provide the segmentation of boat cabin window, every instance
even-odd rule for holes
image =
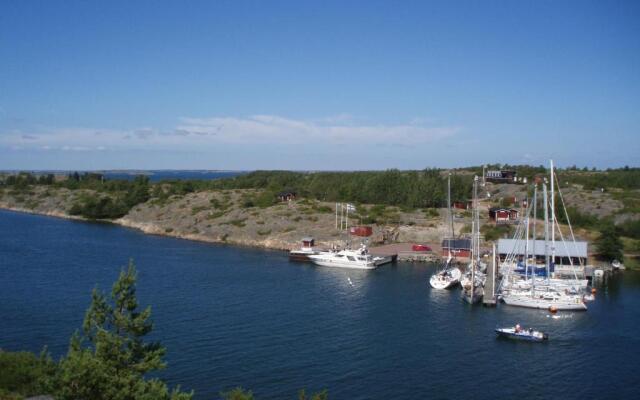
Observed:
[[[347,256],[348,260],[352,261],[356,261],[354,257],[352,256]]]
[[[336,254],[335,257],[344,257],[344,255],[342,254]]]

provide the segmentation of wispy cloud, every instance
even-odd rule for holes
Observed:
[[[188,148],[201,149],[222,144],[260,144],[293,145],[314,143],[329,145],[352,144],[391,145],[417,145],[437,141],[454,135],[462,129],[457,126],[433,126],[419,119],[399,124],[369,124],[357,123],[347,114],[327,118],[310,120],[300,120],[271,115],[257,115],[246,117],[220,117],[198,118],[189,117],[181,118],[173,128],[167,130],[145,127],[129,130],[116,130],[73,128],[42,128],[29,131],[14,131],[0,134],[0,146],[49,150],[82,151],[112,149],[163,149]]]

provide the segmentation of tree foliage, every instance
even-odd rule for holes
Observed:
[[[265,189],[273,193],[283,190],[295,190],[299,195],[323,201],[340,201],[364,204],[379,204],[397,206],[411,209],[416,208],[441,207],[446,205],[446,176],[436,169],[429,169],[421,171],[401,171],[393,169],[385,171],[325,172],[308,173],[285,171],[258,171],[234,177],[209,182],[208,189]],[[467,200],[471,191],[472,177],[468,175],[453,175],[452,180],[452,200]]]
[[[48,393],[53,389],[53,381],[56,371],[56,365],[51,359],[45,349],[39,357],[32,353],[28,352],[7,352],[0,350],[0,399],[9,398],[9,394],[24,396],[33,396]]]
[[[190,399],[192,395],[175,390],[170,393],[165,383],[155,378],[146,379],[145,374],[165,368],[163,358],[166,350],[157,342],[146,342],[145,337],[152,331],[151,312],[150,306],[139,311],[136,295],[136,269],[131,261],[126,270],[122,270],[118,279],[113,286],[110,298],[97,290],[93,291],[91,304],[85,315],[82,334],[73,335],[67,356],[61,360],[56,397],[63,400],[79,399],[112,400],[145,400],[160,399],[183,400]]]
[[[612,223],[607,223],[602,226],[600,230],[600,235],[594,242],[598,251],[599,257],[607,261],[611,261],[616,259],[622,261],[623,259],[623,244],[619,236],[618,230]]]

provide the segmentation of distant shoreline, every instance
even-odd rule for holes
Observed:
[[[19,207],[14,207],[8,206],[0,202],[0,209],[13,212],[48,217],[91,223],[106,223],[136,230],[148,235],[153,235],[205,243],[230,245],[234,246],[279,251],[288,251],[297,246],[297,243],[291,243],[291,247],[271,246],[258,243],[252,244],[231,240],[220,240],[213,237],[207,237],[202,235],[192,234],[186,234],[170,232],[165,232],[159,227],[151,223],[138,223],[122,218],[113,220],[105,219],[90,219],[78,216],[74,216],[64,213],[55,211],[47,212],[41,212]]]

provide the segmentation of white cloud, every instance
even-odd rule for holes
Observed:
[[[181,118],[178,124],[171,130],[161,130],[150,127],[144,127],[132,130],[114,130],[75,128],[42,128],[29,131],[14,131],[0,134],[0,146],[23,149],[27,148],[53,150],[76,151],[134,149],[205,149],[223,144],[248,144],[307,145],[315,143],[333,145],[339,144],[350,145],[366,144],[381,145],[418,145],[432,142],[455,135],[462,128],[454,126],[438,126],[428,125],[417,119],[404,124],[386,125],[363,124],[354,122],[350,115],[345,114],[324,119],[310,120],[299,120],[270,115],[257,115],[246,117]]]

